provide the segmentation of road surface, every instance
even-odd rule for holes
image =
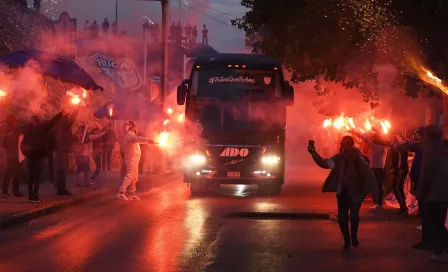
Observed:
[[[288,183],[280,196],[265,197],[257,195],[255,189],[240,186],[222,189],[219,195],[191,199],[188,188],[180,181],[180,175],[166,180],[166,185],[141,194],[142,200],[137,202],[120,202],[112,196],[35,220],[24,225],[0,232],[0,271],[187,271],[390,271],[448,271],[448,265],[429,263],[430,252],[411,250],[410,246],[418,240],[418,219],[395,217],[392,210],[369,212],[370,203],[364,204],[360,235],[361,246],[348,252],[341,250],[342,243],[336,221],[323,217],[335,213],[335,197],[331,194],[320,194],[317,184],[324,173],[300,175],[288,178]]]

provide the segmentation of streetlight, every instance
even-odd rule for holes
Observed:
[[[160,101],[162,108],[164,105],[165,96],[167,89],[167,85],[168,63],[168,8],[169,0],[131,0],[134,1],[157,2],[161,2],[162,12],[162,34],[161,38],[162,42],[161,71],[161,84]],[[118,0],[116,0],[116,18],[118,18]],[[146,58],[145,61],[146,63]]]

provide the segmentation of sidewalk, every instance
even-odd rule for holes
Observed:
[[[96,183],[96,189],[94,190],[89,187],[75,187],[75,176],[72,175],[67,178],[67,189],[75,195],[73,196],[58,196],[53,183],[47,182],[42,182],[39,195],[42,202],[39,203],[32,203],[28,201],[28,197],[22,198],[0,198],[0,229],[16,225],[47,214],[53,213],[68,207],[81,204],[87,201],[97,199],[106,194],[114,194],[118,189],[121,183],[120,174],[119,170],[110,172],[101,172]],[[137,183],[138,190],[143,191],[165,184],[165,177],[171,176],[174,172],[168,172],[158,175],[148,175]],[[20,188],[22,194],[27,195],[27,184],[22,184]]]

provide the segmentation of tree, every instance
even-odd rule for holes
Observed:
[[[340,82],[347,87],[357,86],[364,93],[365,101],[370,101],[372,106],[376,106],[379,98],[376,92],[377,74],[375,68],[376,64],[388,63],[394,65],[400,73],[397,84],[406,89],[408,79],[418,76],[423,65],[435,70],[437,74],[448,74],[446,63],[448,44],[447,39],[443,37],[448,26],[448,2],[441,0],[316,0],[279,0],[275,1],[253,0],[243,0],[242,5],[250,9],[242,18],[233,21],[232,23],[246,32],[248,45],[253,52],[265,54],[279,59],[291,73],[293,82],[298,82],[317,79],[321,74],[326,80]]]

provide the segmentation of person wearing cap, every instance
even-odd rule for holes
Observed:
[[[138,136],[138,132],[137,125],[134,121],[130,121],[125,124],[125,133],[123,141],[124,162],[126,169],[126,173],[123,179],[122,184],[117,194],[117,198],[123,200],[137,200],[141,199],[136,195],[136,184],[138,180],[139,174],[139,164],[141,153],[140,144],[154,143],[155,142],[146,137]],[[129,193],[129,196],[126,196],[127,189]]]
[[[430,125],[425,128],[424,137],[424,150],[419,182],[417,189],[417,197],[418,201],[423,203],[427,212],[428,219],[428,223],[431,227],[431,241],[434,242],[434,253],[429,260],[448,263],[448,231],[445,226],[445,221],[447,216],[448,202],[448,140],[442,140],[443,131],[438,126]]]
[[[369,165],[362,156],[361,151],[354,146],[354,139],[350,136],[344,136],[340,143],[340,152],[332,157],[327,159],[322,158],[316,151],[314,145],[309,145],[308,150],[316,164],[322,168],[331,170],[329,175],[325,181],[322,188],[322,192],[336,192],[338,207],[338,218],[339,224],[344,240],[344,249],[348,249],[352,246],[356,247],[359,246],[358,232],[359,224],[359,215],[361,204],[369,191],[376,197],[378,196],[378,186],[375,180],[375,176],[371,170]],[[349,220],[351,225],[349,231]]]

